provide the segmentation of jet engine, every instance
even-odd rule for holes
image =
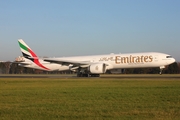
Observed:
[[[98,64],[93,64],[89,66],[89,69],[90,73],[95,74],[99,74],[107,72],[106,71],[106,65],[102,63],[96,63]]]

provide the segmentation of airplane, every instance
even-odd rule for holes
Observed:
[[[99,77],[100,75],[101,74],[106,73],[107,70],[113,71],[115,70],[120,71],[124,71],[124,69],[129,68],[142,68],[155,67],[159,67],[160,69],[160,73],[158,74],[162,74],[162,71],[165,67],[166,66],[175,62],[175,60],[171,55],[163,53],[155,52],[134,53],[120,54],[111,54],[101,55],[81,56],[66,57],[46,58],[39,58],[25,42],[21,39],[18,40],[18,41],[21,51],[23,55],[23,60],[25,61],[20,62],[20,66],[26,67],[48,71],[58,71],[71,70],[77,73],[77,77]]]

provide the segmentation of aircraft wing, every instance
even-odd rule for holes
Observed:
[[[79,66],[88,65],[92,63],[89,61],[76,61],[70,60],[58,59],[48,58],[43,60],[47,62],[54,63],[63,65],[67,65],[68,67],[68,65]]]

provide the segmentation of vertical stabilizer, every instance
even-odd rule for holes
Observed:
[[[20,48],[21,51],[24,57],[30,60],[36,64],[36,65],[42,69],[49,70],[48,68],[43,65],[43,64],[39,62],[39,58],[37,56],[27,44],[21,39],[18,40],[18,41]]]
[[[30,57],[31,58],[37,58],[37,56],[27,44],[21,39],[18,40],[18,41],[20,48],[21,51],[24,57],[26,58]]]

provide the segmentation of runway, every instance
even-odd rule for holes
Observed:
[[[180,79],[180,74],[164,74],[160,75],[156,74],[104,74],[100,75],[100,77],[97,78],[117,78],[117,79],[120,78],[118,79],[133,78],[139,78],[137,79],[144,78],[165,78],[169,79],[173,78],[176,79]],[[65,74],[61,75],[57,74],[59,75],[55,74],[48,75],[40,74],[41,75],[37,74],[29,74],[31,75],[27,74],[0,74],[0,78],[57,78],[61,79],[66,78],[80,78],[78,79],[83,78],[96,78],[98,77],[76,77],[76,75],[74,74]]]

